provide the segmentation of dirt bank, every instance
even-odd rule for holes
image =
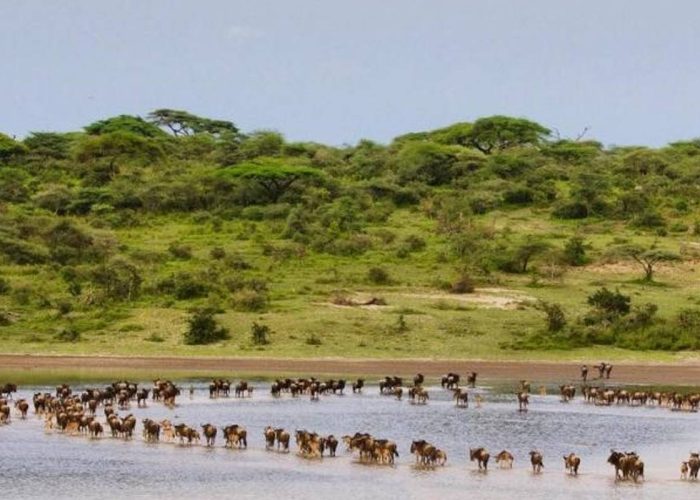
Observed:
[[[407,376],[420,372],[430,377],[439,376],[449,371],[465,374],[469,371],[477,371],[480,379],[505,380],[529,379],[534,381],[555,382],[574,380],[578,378],[580,365],[574,363],[505,361],[449,360],[430,360],[408,359],[402,360],[356,359],[211,358],[88,356],[0,355],[0,368],[7,370],[95,370],[96,375],[102,370],[113,370],[182,371],[184,376],[198,372],[228,372],[242,374],[269,374],[302,373],[311,375],[334,374],[351,376],[359,374],[380,376],[392,374]],[[615,364],[610,382],[660,384],[700,385],[700,364]],[[591,368],[590,373],[595,376],[596,370]]]

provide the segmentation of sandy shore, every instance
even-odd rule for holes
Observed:
[[[440,360],[405,359],[397,360],[367,359],[348,359],[236,358],[81,356],[21,355],[0,354],[0,368],[12,370],[95,370],[96,374],[103,370],[182,371],[184,376],[198,372],[227,372],[239,374],[282,375],[286,373],[315,375],[330,374],[350,376],[361,374],[375,376],[394,375],[407,376],[420,372],[429,377],[436,377],[450,371],[462,374],[476,370],[480,379],[499,380],[514,380],[523,379],[546,382],[561,382],[578,380],[581,366],[576,363],[514,361]],[[623,383],[700,385],[700,364],[616,364],[612,370],[611,382]],[[590,368],[589,377],[597,377],[597,370]]]

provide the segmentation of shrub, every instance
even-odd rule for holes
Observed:
[[[169,253],[174,257],[178,259],[187,260],[192,259],[192,250],[190,246],[177,244],[178,243],[171,243],[168,248]]]
[[[466,274],[462,274],[456,281],[451,284],[450,288],[450,292],[454,294],[460,294],[473,293],[475,289],[474,283],[471,277]]]
[[[0,278],[0,295],[5,295],[9,293],[11,289],[11,287],[9,283],[5,278],[1,277]]]
[[[564,255],[564,260],[568,265],[575,266],[582,266],[587,262],[586,251],[589,247],[585,242],[583,238],[579,236],[572,236],[567,242],[564,248],[563,257]]]
[[[604,287],[589,296],[587,300],[588,304],[603,312],[609,317],[613,318],[619,316],[626,315],[630,310],[630,297],[622,294],[617,290],[613,292]]]
[[[81,341],[81,334],[73,327],[65,327],[58,332],[55,336],[55,339],[62,342],[71,342],[73,343]]]
[[[384,268],[378,267],[371,267],[368,271],[368,278],[370,282],[376,285],[384,285],[390,283],[391,279],[389,273]]]
[[[184,334],[184,343],[190,345],[197,345],[208,344],[227,339],[229,338],[229,334],[228,330],[218,325],[212,309],[201,309],[193,312],[187,321],[188,326]]]
[[[251,327],[251,337],[253,344],[258,345],[264,345],[269,344],[269,340],[270,328],[266,325],[262,325],[254,322]]]
[[[220,247],[215,247],[210,250],[210,257],[213,259],[217,260],[221,260],[225,258],[226,257],[226,253],[224,249]]]
[[[58,302],[56,305],[58,312],[59,316],[64,316],[72,312],[73,308],[72,304],[68,301],[63,300]]]
[[[231,301],[232,306],[236,311],[251,312],[257,312],[265,310],[268,304],[268,298],[265,293],[253,290],[249,290],[241,290],[233,294]]]
[[[537,307],[546,314],[546,319],[547,331],[552,332],[558,332],[562,330],[566,324],[566,318],[563,310],[559,304],[553,303],[541,302]]]
[[[169,277],[159,282],[157,286],[158,291],[173,294],[179,300],[186,300],[206,296],[209,290],[208,285],[191,274],[187,272],[180,272]]]
[[[311,334],[305,339],[305,343],[308,345],[314,346],[318,346],[322,345],[322,341],[320,337],[315,334]]]
[[[560,204],[554,209],[553,214],[555,217],[563,219],[582,219],[588,217],[589,213],[588,205],[580,201],[572,201]]]

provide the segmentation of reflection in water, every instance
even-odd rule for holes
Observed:
[[[692,451],[700,449],[697,414],[677,413],[661,408],[598,407],[583,403],[580,397],[565,405],[557,397],[532,395],[528,412],[518,412],[514,394],[496,394],[483,387],[476,390],[483,396],[482,408],[456,409],[450,392],[431,386],[428,405],[415,405],[379,395],[376,387],[366,387],[363,395],[326,396],[313,403],[307,397],[271,399],[265,383],[259,383],[252,399],[224,398],[210,401],[205,386],[198,386],[194,398],[184,394],[173,411],[153,402],[146,409],[130,408],[138,418],[137,437],[130,441],[106,437],[95,440],[44,431],[42,421],[31,416],[26,422],[14,417],[12,424],[0,428],[0,490],[5,498],[102,498],[116,496],[150,498],[370,498],[497,498],[519,496],[526,498],[656,498],[662,495],[672,498],[699,498],[700,484],[680,481],[679,463]],[[362,465],[340,445],[337,457],[305,461],[293,451],[288,454],[264,450],[263,430],[267,425],[340,436],[360,431],[397,441],[400,455],[395,467]],[[199,446],[188,447],[165,443],[147,444],[140,439],[141,419],[146,417],[197,426],[209,422],[219,427],[236,423],[248,428],[249,450],[225,450],[220,430],[214,450]],[[614,482],[614,469],[605,462],[611,448],[639,452],[646,464],[646,482],[638,485]],[[430,471],[416,467],[408,452],[411,440],[424,438],[447,452],[447,465]],[[488,473],[478,471],[476,462],[469,462],[468,447],[486,446],[493,457],[504,448],[516,455],[513,470],[499,469],[492,458]],[[564,456],[572,451],[582,458],[579,477],[569,477],[564,471]],[[528,453],[536,448],[544,455],[544,472],[533,476]],[[50,388],[23,388],[20,397]]]

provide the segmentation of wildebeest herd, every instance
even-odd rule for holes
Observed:
[[[118,412],[147,406],[147,400],[173,408],[182,389],[171,381],[157,379],[149,389],[132,382],[118,381],[101,388],[93,387],[75,392],[69,384],[58,385],[53,393],[34,393],[30,399],[17,396],[18,386],[9,383],[0,386],[0,424],[9,424],[12,419],[12,404],[18,417],[25,420],[32,406],[36,416],[44,419],[46,430],[76,436],[85,435],[95,439],[107,433],[113,438],[132,439],[139,423],[132,412],[120,417]],[[266,451],[290,452],[290,440],[294,438],[299,456],[310,459],[323,457],[326,452],[331,457],[335,457],[339,441],[344,444],[347,452],[356,453],[360,463],[383,465],[393,465],[399,456],[399,447],[394,441],[362,432],[341,436],[340,441],[333,435],[323,435],[303,429],[289,431],[279,427],[267,426],[262,433]],[[214,448],[218,436],[222,436],[225,448],[248,449],[248,433],[245,427],[235,423],[217,427],[210,423],[191,426],[166,419],[158,420],[143,418],[141,422],[141,435],[146,442],[171,442],[186,446],[199,444]],[[674,410],[697,411],[700,398],[698,393],[643,391],[588,384],[588,368],[584,365],[581,369],[582,386],[580,390],[585,401],[598,405],[665,406]],[[314,402],[324,395],[343,395],[347,385],[351,387],[353,394],[362,393],[366,382],[360,378],[350,383],[341,379],[320,380],[311,378],[277,379],[270,384],[270,394],[275,399],[287,394],[294,398],[306,395]],[[378,381],[379,394],[402,400],[404,392],[412,404],[428,404],[429,394],[423,374],[416,374],[408,384],[399,376],[387,376]],[[637,482],[644,477],[644,462],[636,452],[611,450],[607,462],[614,467],[616,480]],[[446,465],[447,453],[423,438],[411,441],[409,452],[414,455],[416,467],[431,468]],[[466,386],[459,385],[463,377],[455,373],[447,373],[440,379],[442,390],[451,391],[457,408],[468,408],[470,389],[476,387],[477,372],[470,372],[466,378]],[[213,379],[208,386],[209,398],[230,397],[231,386],[236,397],[253,397],[253,386],[244,380],[234,385],[229,380]],[[696,480],[700,469],[700,454],[693,452],[680,464],[681,479]],[[487,471],[491,455],[485,446],[467,449],[470,461],[476,462],[479,471]],[[515,393],[520,411],[527,411],[532,384],[522,379]],[[582,462],[582,458],[573,452],[563,456],[564,470],[576,477]],[[532,450],[528,455],[533,474],[540,474],[544,467],[544,456],[540,450]],[[499,468],[512,468],[516,457],[506,448],[494,456]],[[562,402],[573,401],[578,389],[573,383],[558,386]],[[612,365],[601,363],[598,367],[600,381],[609,379]],[[483,400],[476,395],[477,407]]]

